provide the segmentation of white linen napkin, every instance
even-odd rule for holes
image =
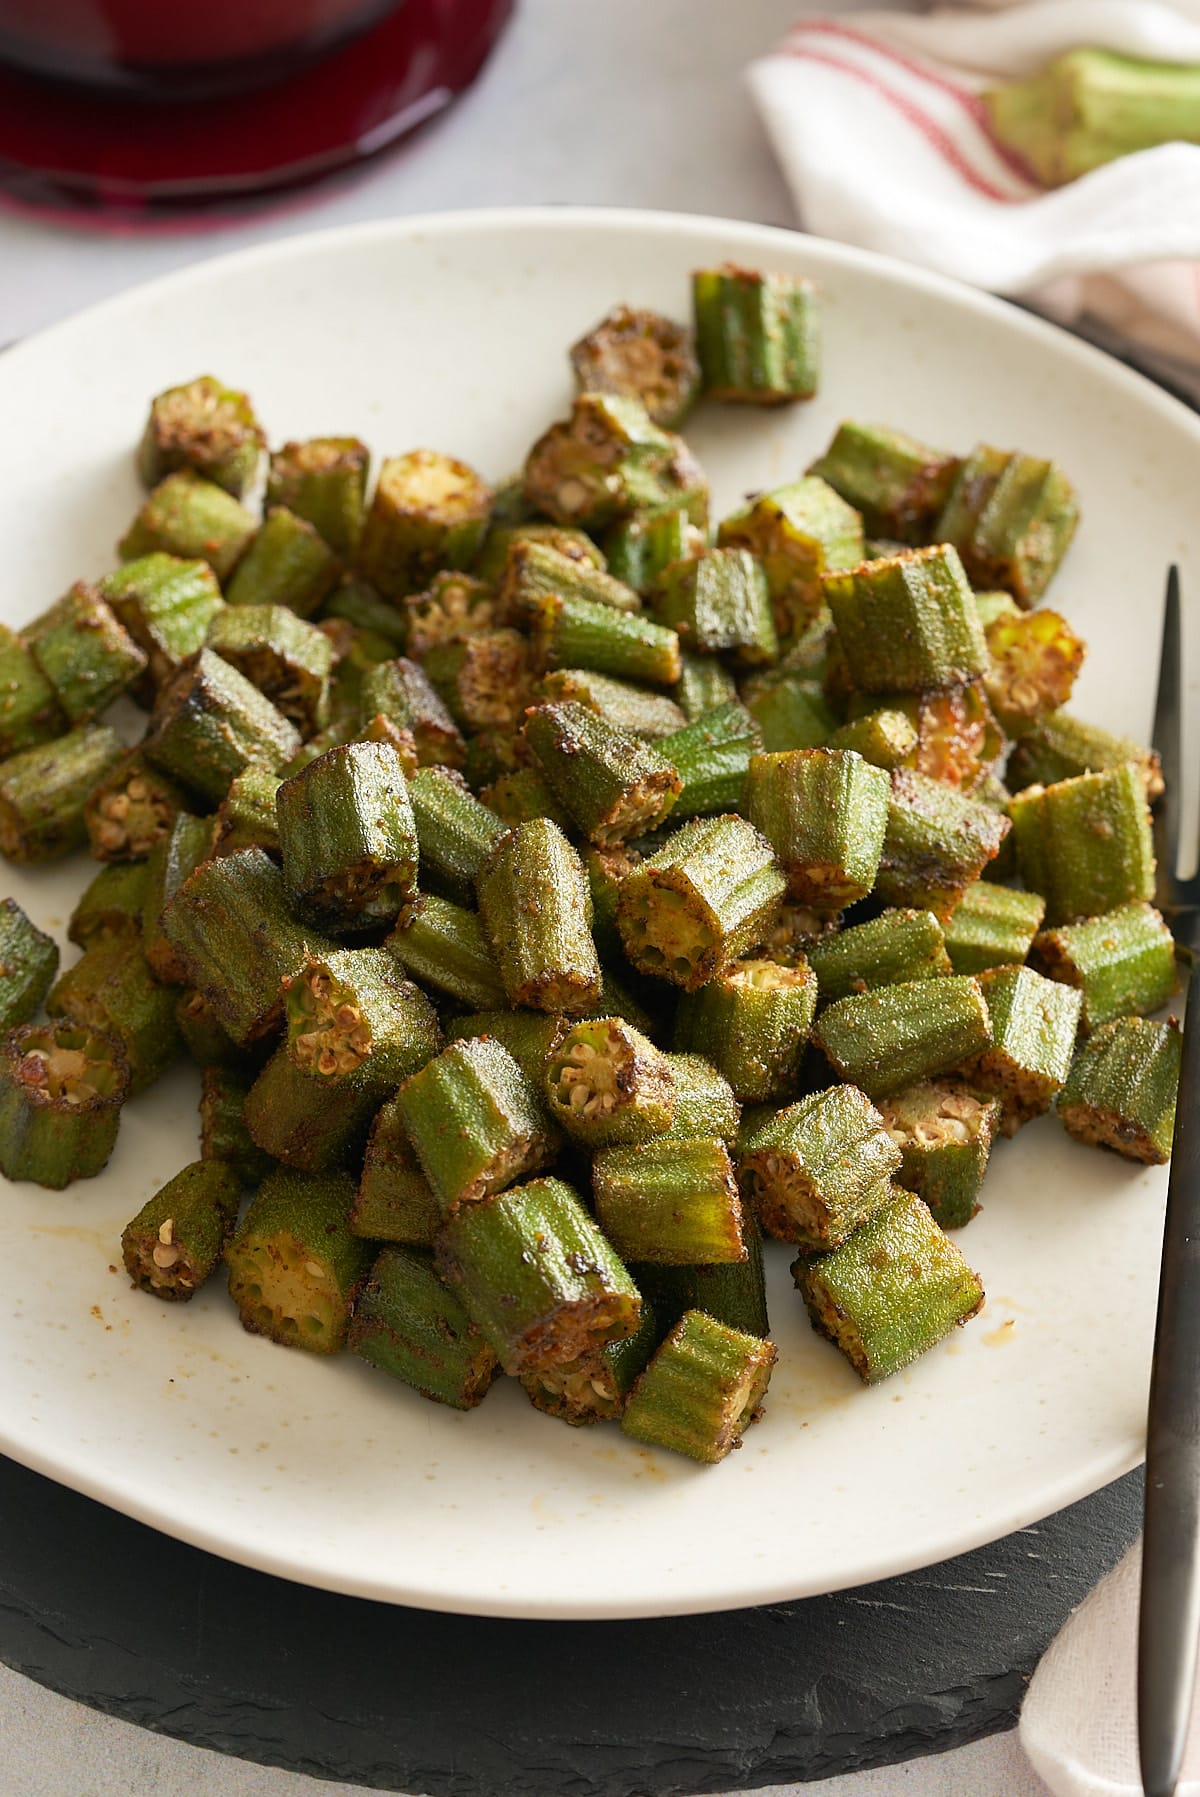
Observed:
[[[982,9],[939,8],[919,16],[843,9],[799,21],[773,52],[750,67],[747,76],[807,230],[904,258],[999,293],[1028,300],[1059,320],[1131,341],[1141,360],[1200,395],[1200,146],[1170,144],[1120,159],[1054,191],[1042,190],[989,134],[977,93],[998,79],[1026,76],[1064,49],[1091,43],[1161,59],[1200,62],[1200,0],[982,0]]]

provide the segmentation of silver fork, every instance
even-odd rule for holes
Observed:
[[[1170,1169],[1147,1431],[1144,1534],[1138,1652],[1138,1725],[1141,1774],[1145,1797],[1174,1797],[1187,1738],[1200,1640],[1200,997],[1186,1018],[1173,1152]],[[1173,565],[1168,576],[1153,742],[1162,760],[1165,790],[1155,813],[1158,901],[1190,965],[1200,944],[1200,874],[1184,882],[1177,875],[1180,848],[1183,697],[1181,607],[1179,572]]]

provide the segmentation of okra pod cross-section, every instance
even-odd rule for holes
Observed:
[[[288,1052],[298,1068],[323,1084],[352,1079],[385,1094],[431,1059],[440,1048],[440,1033],[431,1001],[405,977],[386,948],[364,948],[311,956],[300,974],[285,981]]]
[[[46,1001],[48,1013],[110,1036],[120,1042],[129,1068],[131,1097],[137,1095],[155,1081],[173,1062],[180,1046],[175,1020],[175,994],[153,978],[138,940],[108,936],[95,941],[72,967],[60,974]]]
[[[700,371],[689,329],[650,309],[619,305],[570,348],[570,362],[580,391],[610,393],[639,399],[655,423],[672,429],[679,424],[699,394]]]
[[[158,394],[152,402],[138,453],[138,471],[146,487],[153,487],[168,474],[181,469],[191,469],[239,499],[254,482],[267,439],[247,393],[226,386],[214,376],[204,375]]]
[[[282,1345],[330,1354],[344,1346],[354,1300],[366,1277],[372,1257],[371,1245],[353,1235],[348,1224],[355,1183],[346,1173],[306,1174],[280,1169],[264,1182],[225,1253],[229,1269],[229,1288],[245,1328]]]
[[[579,393],[569,419],[552,425],[531,448],[523,470],[526,500],[556,523],[594,531],[638,511],[683,504],[696,524],[704,523],[707,510],[707,490],[702,471],[682,439],[658,427],[637,398],[601,393]]]
[[[672,1129],[678,1100],[669,1060],[646,1036],[618,1016],[591,1018],[574,1024],[559,1040],[547,1063],[543,1082],[552,1117],[574,1138],[593,1148],[645,1141]]]
[[[58,1191],[77,1180],[101,1173],[112,1153],[129,1084],[128,1062],[118,1041],[69,1018],[43,1024],[27,1024],[10,1032],[0,1044],[0,1171],[12,1180],[28,1180]]]
[[[94,785],[86,803],[84,816],[92,854],[99,860],[141,859],[148,856],[169,833],[176,816],[184,809],[184,790],[171,776],[152,766],[139,751],[133,750]]]
[[[492,494],[479,475],[465,463],[423,448],[382,461],[375,493],[358,538],[355,561],[359,572],[387,598],[397,600],[410,593],[421,591],[439,569],[468,567],[486,532]]]
[[[941,1229],[963,1227],[978,1212],[980,1192],[1000,1114],[1000,1101],[977,1096],[951,1081],[930,1081],[880,1101],[879,1110],[892,1141],[900,1148],[902,1158],[894,1183],[920,1196]]]
[[[207,1158],[184,1167],[126,1224],[121,1240],[124,1265],[135,1285],[152,1296],[171,1301],[187,1301],[210,1275],[221,1256],[236,1217],[240,1196],[239,1182],[232,1168]]]

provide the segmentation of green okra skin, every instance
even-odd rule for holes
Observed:
[[[118,764],[125,752],[121,741],[108,726],[90,723],[77,726],[64,736],[17,753],[0,762],[0,854],[12,862],[34,864],[59,858],[86,844],[85,806],[91,790]]]
[[[452,1041],[488,1036],[501,1043],[515,1059],[532,1089],[540,1094],[546,1064],[567,1025],[565,1018],[529,1011],[489,1010],[460,1015],[450,1020],[447,1026],[447,1038]]]
[[[527,640],[510,627],[475,631],[432,646],[426,653],[422,667],[460,728],[468,732],[483,729],[514,729],[533,694]]]
[[[251,1052],[235,1043],[217,1019],[216,1014],[203,995],[193,990],[186,990],[177,996],[175,1014],[177,1027],[188,1056],[202,1069],[210,1065],[244,1069],[258,1064]]]
[[[1033,607],[1045,591],[1067,551],[1079,520],[1078,498],[1069,480],[1056,462],[978,444],[961,464],[934,532],[937,541],[957,548],[969,579],[979,588],[1008,590],[1023,608]]]
[[[370,453],[366,445],[355,437],[324,437],[288,442],[271,454],[266,496],[269,509],[282,508],[312,528],[335,556],[348,561],[357,547],[365,515]]]
[[[978,980],[952,974],[943,978],[890,985],[836,1001],[819,1015],[812,1035],[840,1076],[860,1088],[872,1099],[883,1098],[921,1081],[953,1070],[991,1046],[992,1030],[988,1007]]]
[[[841,726],[828,739],[827,746],[832,749],[856,751],[868,762],[889,772],[910,763],[918,747],[919,737],[915,725],[904,711],[885,707],[867,713]]]
[[[759,729],[763,751],[773,753],[821,747],[829,743],[839,721],[819,682],[801,675],[773,672],[746,683],[742,690],[742,701]]]
[[[375,492],[358,537],[355,560],[358,572],[387,599],[399,600],[406,594],[422,591],[437,570],[468,568],[487,531],[492,495],[484,480],[464,462],[423,448],[382,461]]]
[[[861,517],[824,480],[812,475],[759,495],[720,523],[718,545],[750,551],[757,558],[766,576],[776,629],[781,642],[793,644],[824,610],[822,576],[827,572],[855,567],[865,556]]]
[[[53,982],[58,967],[59,951],[53,940],[34,925],[15,899],[5,898],[0,901],[0,1030],[5,1032],[30,1021],[40,1008]]]
[[[488,585],[501,582],[515,546],[530,543],[547,545],[572,560],[606,573],[608,564],[605,552],[583,529],[538,520],[527,508],[519,520],[505,520],[500,505],[494,505],[491,525],[483,547],[472,566],[474,575]],[[518,476],[513,484],[519,489],[522,483]]]
[[[0,1042],[0,1171],[11,1180],[28,1180],[57,1191],[80,1179],[98,1175],[109,1161],[118,1133],[120,1113],[128,1091],[130,1071],[120,1042],[68,1019],[52,1019],[46,1024],[29,1023],[12,1030]]]
[[[641,1319],[635,1333],[572,1362],[548,1367],[524,1375],[521,1383],[534,1408],[574,1426],[620,1418],[627,1395],[658,1344],[661,1332],[652,1306],[643,1301]]]
[[[864,923],[831,933],[808,947],[808,958],[818,981],[820,1002],[826,1003],[884,986],[937,978],[962,969],[952,966],[942,925],[931,912],[908,909],[890,909]]]
[[[885,904],[931,910],[943,923],[952,913],[964,893],[999,852],[1011,828],[1010,818],[986,803],[909,769],[900,769],[892,775],[886,828],[874,893]]]
[[[390,934],[385,945],[402,967],[414,978],[461,1003],[487,1008],[504,1006],[506,995],[497,960],[477,913],[432,894],[426,894]]]
[[[770,1113],[744,1128],[739,1147],[738,1172],[743,1196],[765,1232],[811,1253],[838,1245],[890,1197],[889,1179],[901,1163],[901,1153],[885,1128],[882,1117],[860,1089],[849,1085],[832,1087]]]
[[[667,1057],[642,1032],[617,1016],[587,1018],[575,1023],[557,1041],[547,1061],[542,1083],[551,1118],[571,1137],[592,1150],[641,1143],[669,1132],[675,1122],[678,1100],[673,1074]]]
[[[278,860],[280,851],[276,803],[276,796],[282,781],[280,776],[263,767],[252,764],[233,780],[217,812],[213,854],[218,857],[257,846]]]
[[[740,1122],[741,1108],[727,1079],[705,1055],[687,1052],[670,1052],[665,1057],[675,1084],[676,1094],[675,1118],[668,1135],[675,1139],[693,1140],[705,1137],[724,1141],[728,1146],[736,1140]]]
[[[161,927],[185,982],[201,993],[233,1041],[243,1046],[269,1033],[280,1017],[282,981],[300,974],[311,952],[322,952],[326,945],[318,933],[297,923],[291,915],[280,870],[262,850],[254,848],[201,863],[172,896],[162,912]]]
[[[82,949],[102,937],[113,936],[135,939],[141,936],[149,882],[149,862],[105,863],[83,891],[68,921],[67,938]],[[5,959],[0,948],[0,960]]]
[[[677,632],[640,614],[622,612],[587,599],[574,599],[551,593],[538,601],[532,616],[532,640],[535,663],[543,669],[575,667],[660,686],[674,686],[682,672],[680,639]]]
[[[880,1115],[902,1158],[894,1176],[895,1184],[920,1197],[941,1229],[964,1227],[980,1209],[979,1196],[1000,1114],[1000,1100],[981,1097],[949,1081],[926,1082],[879,1102]]]
[[[410,1143],[397,1098],[393,1097],[380,1108],[372,1124],[350,1220],[353,1233],[367,1239],[431,1247],[441,1222],[441,1209]]]
[[[325,1173],[358,1165],[379,1100],[378,1089],[352,1080],[329,1086],[300,1071],[288,1055],[286,1043],[281,1043],[257,1074],[247,1094],[242,1116],[253,1144],[275,1160],[300,1172]]]
[[[145,863],[145,890],[142,914],[142,943],[148,964],[156,977],[166,983],[180,984],[184,977],[177,955],[163,928],[163,915],[168,904],[187,879],[213,853],[214,825],[212,818],[200,818],[180,810],[172,820],[169,829],[152,850]]]
[[[802,1258],[793,1265],[793,1274],[814,1328],[840,1349],[866,1385],[874,1384],[902,1369],[941,1341],[956,1324],[964,1324],[983,1307],[982,1284],[953,1243],[944,1235],[921,1200],[910,1192],[899,1192],[833,1252],[815,1259]]]
[[[431,1001],[404,974],[386,948],[359,948],[310,956],[300,974],[285,980],[285,1011],[288,1053],[297,1067],[323,1087],[350,1081],[383,1096],[437,1055],[442,1039]]]
[[[545,700],[577,702],[617,728],[646,741],[659,741],[683,728],[688,722],[680,708],[667,694],[585,669],[557,669],[546,674],[540,682],[540,697]]]
[[[533,615],[541,600],[549,596],[600,605],[619,612],[636,613],[642,608],[637,590],[578,552],[572,544],[568,549],[555,541],[522,535],[512,543],[497,578],[496,601],[499,613],[508,621],[523,621]]]
[[[474,1204],[551,1163],[559,1145],[558,1133],[548,1125],[543,1104],[512,1055],[493,1037],[455,1041],[404,1082],[395,1099],[404,1128],[444,1217],[460,1206]]]
[[[481,1403],[500,1368],[494,1350],[458,1300],[437,1275],[428,1254],[403,1246],[386,1246],[376,1255],[366,1284],[357,1298],[347,1340],[350,1351],[381,1371],[405,1383],[429,1399],[464,1411]]]
[[[528,713],[522,734],[552,792],[588,840],[608,847],[660,827],[670,812],[680,790],[680,777],[664,753],[570,699],[539,705]]]
[[[421,667],[402,656],[371,667],[362,678],[358,712],[360,735],[374,718],[381,717],[399,729],[411,731],[421,765],[463,766],[466,750],[462,735],[442,699]]]
[[[787,878],[790,896],[824,911],[835,912],[867,895],[874,885],[887,824],[889,793],[888,775],[852,752],[814,749],[758,754],[751,758],[744,799],[745,814],[771,844]]]
[[[443,570],[434,575],[426,591],[405,596],[399,610],[371,593],[371,611],[355,597],[352,610],[348,608],[353,592],[372,593],[364,586],[341,589],[325,607],[325,617],[344,616],[361,626],[380,631],[400,651],[406,651],[418,661],[437,646],[478,630],[487,630],[509,621],[491,582],[458,570]],[[382,628],[384,620],[374,621],[374,609],[392,613],[386,628]]]
[[[145,757],[212,806],[223,799],[232,780],[254,762],[276,771],[300,748],[300,737],[295,727],[242,673],[206,647],[182,666],[158,693],[144,745]]]
[[[147,668],[148,658],[94,586],[78,580],[59,601],[23,630],[22,639],[35,658],[39,670],[52,688],[59,707],[72,725],[93,719],[124,693]]]
[[[649,1262],[632,1264],[630,1270],[646,1303],[657,1319],[659,1335],[673,1326],[687,1310],[699,1310],[732,1328],[763,1339],[770,1334],[763,1266],[762,1234],[752,1212],[743,1205],[742,1232],[748,1253],[744,1261],[685,1266]]]
[[[275,1162],[253,1141],[244,1119],[245,1102],[254,1076],[244,1067],[211,1064],[203,1067],[199,1107],[201,1160],[226,1165],[242,1186],[257,1186],[272,1170]]]
[[[350,576],[344,576],[320,606],[320,625],[326,629],[332,621],[350,626],[370,639],[381,638],[389,644],[391,654],[401,654],[412,640],[412,613],[408,608],[420,599],[429,599],[429,594],[406,599],[402,610],[381,598],[368,584]],[[447,572],[434,577],[434,583],[462,583],[469,589],[482,585],[466,575]],[[468,614],[464,609],[462,616],[464,625]]]
[[[47,1013],[118,1040],[129,1067],[129,1096],[136,1096],[162,1075],[177,1057],[181,1046],[175,1019],[176,995],[153,978],[138,941],[122,936],[108,936],[94,941],[73,966],[59,975],[46,1000]]]
[[[626,1269],[570,1185],[556,1178],[542,1178],[457,1208],[442,1227],[437,1244],[437,1268],[492,1345],[505,1371],[518,1377],[577,1360],[635,1332],[641,1320],[642,1300]]]
[[[1079,1141],[1107,1148],[1142,1164],[1165,1164],[1172,1152],[1182,1045],[1181,1029],[1173,1019],[1165,1023],[1137,1017],[1123,1017],[1104,1024],[1083,1044],[1057,1101],[1058,1116],[1069,1133]]]
[[[1044,606],[1030,613],[1016,609],[1000,614],[984,626],[991,664],[983,682],[989,704],[1002,727],[1013,737],[1018,737],[1066,705],[1085,656],[1085,645],[1060,614]]]
[[[638,399],[602,393],[583,393],[576,396],[570,418],[552,425],[531,448],[524,467],[524,493],[529,504],[556,523],[595,532],[638,511],[682,505],[697,526],[707,522],[708,493],[704,475],[684,441],[655,424]]]
[[[604,535],[604,549],[610,574],[645,598],[649,595],[663,571],[674,562],[703,552],[707,545],[706,533],[694,524],[683,506],[673,506],[634,514],[616,523]]]
[[[1034,785],[1048,786],[1086,773],[1099,772],[1131,762],[1139,768],[1149,802],[1158,798],[1164,789],[1159,755],[1127,738],[1117,736],[1060,710],[1040,719],[1015,745],[1009,763],[1007,778],[1010,787],[1017,790]]]
[[[1155,888],[1155,862],[1150,814],[1140,773],[1135,765],[1128,764],[1058,782],[1048,787],[1031,787],[1014,795],[1009,804],[1019,867],[1026,886],[1046,897],[1046,922],[1051,926],[1113,910],[1125,904],[1153,899]]]
[[[153,766],[139,750],[132,750],[93,786],[85,805],[84,818],[91,853],[98,860],[138,860],[147,858],[170,831],[175,818],[183,809],[186,795],[179,782]]]
[[[334,649],[328,636],[284,604],[227,604],[211,621],[206,646],[247,678],[306,738],[326,726],[329,718],[329,685]]]
[[[1178,986],[1174,938],[1160,914],[1148,903],[1133,903],[1093,918],[1041,932],[1034,938],[1031,953],[1032,964],[1052,979],[1078,988],[1082,996],[1080,1027],[1083,1035],[1124,1016],[1152,1012],[1168,1001]]]
[[[675,1049],[705,1055],[725,1078],[738,1101],[755,1103],[787,1098],[798,1086],[802,1059],[816,1011],[818,984],[810,965],[801,957],[787,966],[768,960],[743,959],[726,967],[700,989],[682,994],[676,1014],[673,1039]]]
[[[147,655],[151,683],[161,686],[181,665],[203,647],[212,621],[224,604],[216,575],[204,559],[185,559],[159,550],[129,561],[99,582],[98,590],[129,635]]]
[[[621,1420],[622,1431],[651,1446],[668,1448],[704,1463],[718,1463],[740,1445],[745,1430],[760,1417],[777,1351],[771,1342],[732,1328],[699,1310],[688,1310],[672,1329],[629,1394]]]
[[[923,692],[962,685],[987,673],[987,645],[960,557],[952,544],[944,543],[863,562],[848,571],[827,573],[823,582],[824,594],[836,624],[838,641],[858,690],[877,694]]]
[[[6,625],[0,624],[0,756],[8,756],[50,740],[61,734],[66,726],[66,720],[60,708],[52,685],[44,675],[31,651],[18,635]]]
[[[670,564],[660,577],[651,596],[651,608],[656,621],[677,633],[681,647],[700,653],[729,653],[739,665],[750,667],[778,660],[779,644],[766,574],[760,562],[745,549],[724,546]]]
[[[632,398],[642,403],[653,422],[668,429],[679,425],[699,395],[700,372],[690,329],[652,310],[619,305],[611,310],[599,324],[573,344],[568,354],[579,392],[609,393]]]
[[[153,399],[137,455],[138,472],[145,486],[153,489],[166,475],[189,469],[240,500],[255,480],[267,439],[247,393],[226,386],[212,375],[202,375],[187,383],[164,391]]]
[[[229,1272],[229,1289],[245,1329],[283,1345],[320,1353],[336,1353],[345,1343],[354,1302],[368,1274],[372,1257],[371,1246],[353,1235],[348,1224],[355,1184],[347,1173],[308,1174],[280,1169],[265,1180],[224,1253]]]
[[[217,1160],[205,1159],[187,1164],[139,1210],[123,1230],[121,1238],[122,1258],[135,1288],[166,1301],[187,1301],[209,1277],[219,1262],[236,1218],[240,1196],[239,1180],[233,1169]]]
[[[714,1265],[744,1260],[748,1253],[742,1233],[742,1209],[732,1162],[724,1142],[708,1139],[685,1140],[674,1138],[606,1148],[595,1155],[592,1172],[595,1219],[622,1259],[683,1265]]]
[[[579,856],[558,827],[547,819],[518,824],[497,844],[477,883],[480,916],[498,962],[502,982],[511,1004],[576,1016],[589,1011],[600,998],[601,972],[590,927],[591,905],[587,877]]]
[[[840,424],[827,451],[810,466],[809,473],[825,480],[861,517],[863,527],[871,537],[886,538],[914,547],[930,542],[935,521],[942,511],[959,464],[958,458],[889,427],[849,420]]]
[[[387,743],[355,742],[332,748],[280,786],[276,801],[284,888],[289,902],[298,912],[333,933],[345,934],[393,921],[415,896],[419,853],[416,826],[403,772],[396,751]]]
[[[946,951],[955,974],[979,974],[992,967],[1011,967],[1024,963],[1045,916],[1045,901],[1041,895],[982,881],[968,887],[944,927]]]
[[[998,967],[978,975],[992,1025],[993,1043],[967,1064],[962,1075],[972,1089],[996,1097],[1000,1102],[999,1129],[1012,1137],[1023,1124],[1046,1112],[1065,1081],[1072,1063],[1081,1009],[1081,994],[1075,987],[1046,978],[1029,967]]]
[[[475,882],[492,849],[508,829],[508,821],[474,796],[458,771],[436,766],[417,769],[408,782],[408,793],[417,834],[422,885],[460,905],[472,902]]]
[[[720,400],[775,405],[812,397],[817,390],[819,367],[818,302],[814,285],[803,277],[757,271],[726,262],[722,267],[692,272],[694,326],[704,394]]]
[[[740,702],[733,701],[713,709],[657,742],[658,751],[674,767],[682,785],[671,811],[674,817],[709,815],[740,808],[752,757],[761,747],[761,735],[757,722]]]
[[[642,861],[621,883],[617,908],[618,930],[632,966],[692,992],[763,939],[775,918],[787,884],[764,837],[740,815],[728,814],[716,817],[691,819],[668,837],[662,848]]]
[[[164,554],[186,560],[206,561],[221,584],[227,582],[258,528],[257,519],[223,488],[187,469],[168,475],[154,487],[117,546],[122,562],[135,561],[152,554]]]
[[[695,722],[709,712],[737,699],[737,682],[723,663],[711,656],[681,652],[681,673],[671,695],[683,713],[687,722]]]

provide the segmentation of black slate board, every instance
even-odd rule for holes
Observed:
[[[338,1597],[249,1571],[186,1547],[0,1458],[0,1658],[39,1682],[103,1710],[202,1746],[328,1778],[434,1797],[679,1797],[814,1779],[948,1749],[1011,1725],[1033,1666],[1066,1617],[1135,1537],[1142,1516],[1139,1472],[1037,1526],[934,1568],[830,1597],[698,1617],[619,1623],[529,1623],[447,1616]]]

